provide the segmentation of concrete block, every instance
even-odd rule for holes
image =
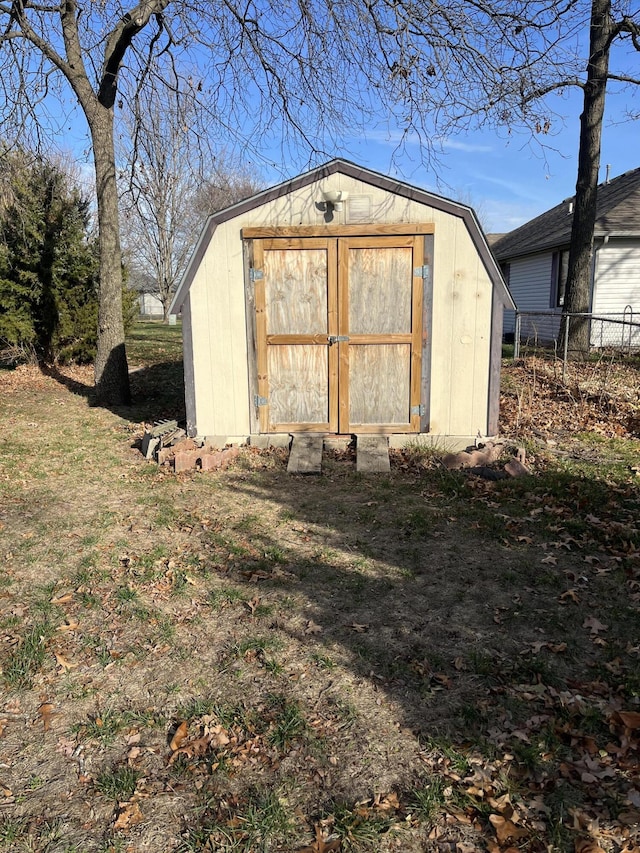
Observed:
[[[268,449],[271,436],[268,434],[253,434],[249,436],[249,442],[250,446],[260,449],[264,450]]]
[[[160,438],[154,436],[150,433],[146,432],[143,437],[142,441],[141,450],[146,459],[152,459],[160,443]]]
[[[287,470],[290,473],[313,474],[320,474],[323,448],[323,437],[319,435],[305,434],[296,434],[293,439]]]
[[[269,447],[280,448],[284,448],[289,449],[291,445],[292,439],[291,434],[285,433],[275,433],[269,435]]]
[[[324,436],[324,449],[331,451],[343,451],[347,450],[352,441],[352,435],[337,435],[333,436]]]
[[[365,473],[372,473],[389,472],[390,468],[389,451],[389,446],[387,436],[365,435],[358,435],[356,438],[356,470]]]

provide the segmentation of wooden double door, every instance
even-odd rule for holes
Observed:
[[[278,238],[255,240],[253,258],[255,289],[259,424],[261,432],[419,432],[420,426],[421,366],[423,319],[423,236],[333,237]]]

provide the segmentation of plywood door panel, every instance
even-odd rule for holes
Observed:
[[[327,347],[312,345],[281,345],[268,347],[269,403],[271,421],[275,424],[325,424],[329,424],[329,379]]]
[[[323,332],[327,336],[327,314],[328,306],[327,283],[327,248],[298,250],[278,249],[265,251],[264,269],[267,328],[268,335],[305,335]]]
[[[404,428],[409,420],[410,398],[410,390],[411,348],[409,344],[383,345],[350,345],[349,350],[350,361],[349,374],[349,415],[351,424],[371,426],[377,424],[398,425]]]
[[[348,273],[349,315],[349,335],[409,334],[411,330],[412,302],[412,248],[382,247],[378,246],[369,248],[350,248]]]

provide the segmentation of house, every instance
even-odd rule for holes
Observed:
[[[607,181],[598,187],[590,310],[598,319],[591,320],[591,342],[594,347],[640,344],[640,328],[629,325],[640,320],[640,167]],[[520,312],[548,312],[536,315],[522,315],[522,335],[546,340],[557,339],[566,281],[574,199],[570,198],[497,240],[492,249],[505,274],[511,293]],[[505,317],[505,333],[514,332],[514,314],[508,311]]]
[[[163,318],[163,307],[162,303],[157,295],[151,292],[143,291],[139,293],[138,298],[139,312],[142,317],[157,318]]]
[[[392,435],[398,443],[420,436],[445,439],[451,448],[467,444],[477,436],[497,433],[503,310],[515,306],[471,208],[338,158],[212,215],[207,221],[173,301],[171,313],[182,311],[188,434],[245,441],[251,436],[279,433],[374,434]]]

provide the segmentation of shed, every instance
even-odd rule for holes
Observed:
[[[236,441],[273,433],[378,434],[397,436],[396,443],[423,437],[451,448],[497,433],[503,309],[515,306],[471,208],[338,158],[212,215],[206,223],[172,304],[171,313],[182,312],[187,423],[188,434]]]

